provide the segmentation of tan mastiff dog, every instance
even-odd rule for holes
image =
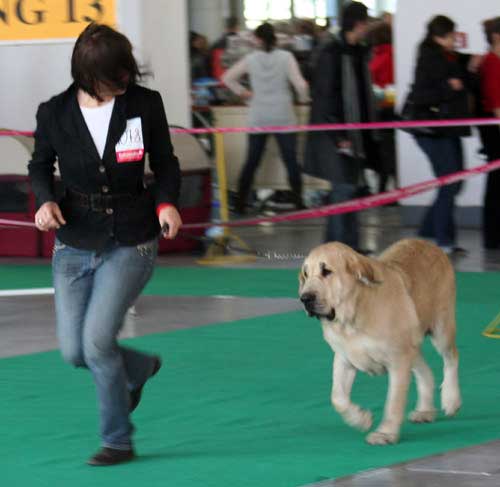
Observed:
[[[436,246],[423,240],[409,239],[394,244],[377,259],[362,256],[342,243],[328,243],[313,250],[304,262],[300,276],[300,298],[308,314],[321,320],[324,338],[334,351],[332,401],[334,407],[347,423],[363,431],[368,431],[372,425],[372,413],[351,402],[351,390],[357,369],[373,375],[389,373],[389,386],[383,420],[376,430],[367,436],[367,442],[376,445],[394,444],[399,440],[400,427],[403,419],[412,370],[416,378],[418,399],[415,409],[408,418],[415,423],[431,422],[435,419],[433,374],[421,355],[421,345],[425,336],[430,336],[433,344],[444,360],[444,378],[441,391],[441,404],[446,416],[452,416],[459,410],[461,403],[458,376],[458,354],[456,346],[455,300],[456,294],[454,271],[448,257]]]

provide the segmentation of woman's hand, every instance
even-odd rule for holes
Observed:
[[[162,234],[166,239],[171,240],[175,239],[182,224],[181,216],[177,210],[174,206],[169,206],[161,210],[159,214],[159,221],[161,228],[167,227],[169,232]]]
[[[245,89],[240,95],[241,98],[245,100],[250,100],[253,96],[253,92],[249,90]]]
[[[479,70],[484,60],[485,56],[481,55],[472,55],[469,60],[468,67],[469,72],[473,73],[477,73]]]
[[[61,211],[57,203],[53,202],[46,202],[40,207],[35,216],[35,223],[37,228],[41,231],[47,232],[47,231],[55,229],[59,229],[61,226],[66,224]]]
[[[339,149],[351,149],[352,147],[352,142],[349,140],[340,140],[337,145]]]
[[[464,89],[464,85],[462,81],[460,79],[456,78],[452,78],[447,80],[451,88],[455,91],[461,91]]]

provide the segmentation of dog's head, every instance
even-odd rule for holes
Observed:
[[[345,245],[336,242],[322,245],[313,250],[305,260],[299,276],[299,295],[305,309],[309,316],[332,321],[336,318],[336,310],[340,305],[353,297],[353,293],[361,286],[370,286],[376,284],[375,270],[369,258],[361,255]]]

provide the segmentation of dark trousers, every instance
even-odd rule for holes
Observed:
[[[378,192],[383,192],[387,190],[387,184],[391,176],[396,178],[396,155],[395,132],[392,128],[391,130],[383,130],[379,131],[380,140],[379,144],[380,162],[378,169],[379,178]],[[395,120],[394,110],[391,108],[385,108],[387,109],[380,110],[378,116],[379,120],[383,122],[391,122]]]
[[[327,223],[325,241],[328,242],[336,241],[341,242],[355,249],[359,249],[359,231],[358,214],[355,212],[327,217]],[[356,197],[358,186],[354,184],[343,183],[333,181],[329,200],[330,204],[336,204],[351,200]]]
[[[419,233],[420,237],[435,239],[440,246],[454,246],[456,242],[456,227],[454,219],[455,199],[461,188],[461,181],[450,185],[441,187],[435,200],[428,210],[421,225]],[[439,177],[463,170],[464,163],[462,143],[460,137],[439,137],[417,136],[416,140],[419,146],[430,160],[435,177]]]
[[[483,243],[485,248],[492,249],[500,248],[500,170],[488,173],[485,195],[484,197],[483,218]],[[489,162],[495,161],[500,159],[500,129],[496,126],[485,126],[480,129],[482,140]]]
[[[359,159],[341,154],[337,154],[335,158],[331,163],[331,180],[332,188],[329,200],[331,204],[338,204],[352,199],[356,197],[359,190],[359,184],[362,167],[362,163]],[[359,250],[359,231],[358,214],[354,212],[327,217],[327,222],[325,240],[327,242],[336,241],[341,242],[354,248]]]
[[[269,134],[250,134],[248,141],[248,150],[246,163],[239,177],[239,203],[243,209],[251,190],[254,177],[261,161]],[[288,173],[288,178],[291,189],[294,195],[294,199],[297,205],[301,205],[302,186],[301,169],[297,161],[296,134],[281,133],[274,134],[277,141],[281,154],[282,159],[286,166]]]

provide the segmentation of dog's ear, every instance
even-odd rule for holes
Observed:
[[[363,256],[359,255],[350,256],[346,263],[346,268],[348,273],[352,275],[361,282],[366,285],[370,285],[379,284],[375,277],[375,270],[369,259]]]
[[[306,269],[303,267],[299,272],[298,278],[301,286],[305,283],[306,277],[305,275]]]

